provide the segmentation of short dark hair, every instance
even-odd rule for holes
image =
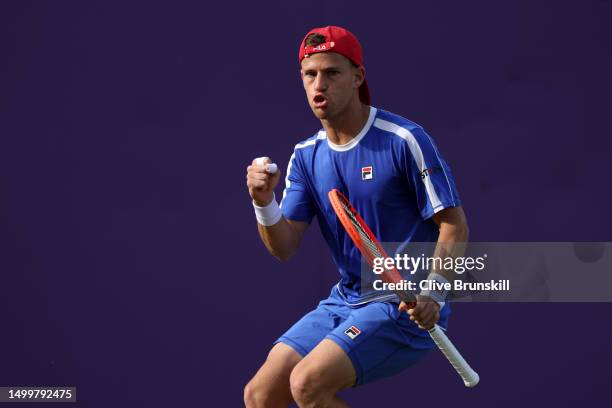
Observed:
[[[306,38],[305,42],[305,46],[317,46],[326,42],[326,39],[324,35],[317,33],[312,33]]]

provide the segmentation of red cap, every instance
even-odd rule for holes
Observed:
[[[329,26],[325,27],[311,29],[302,40],[299,51],[299,62],[310,55],[315,53],[324,52],[334,52],[344,56],[358,66],[363,66],[363,54],[361,45],[356,37],[349,31],[341,27],[335,26]],[[371,99],[369,89],[365,77],[363,82],[359,89],[360,100],[366,105],[370,105]],[[305,40],[312,34],[319,34],[325,36],[326,42],[316,46],[305,46]]]

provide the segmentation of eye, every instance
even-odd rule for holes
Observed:
[[[316,72],[314,71],[307,71],[303,74],[307,77],[310,77],[311,78],[316,76]]]

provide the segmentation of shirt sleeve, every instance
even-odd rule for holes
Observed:
[[[438,212],[446,208],[460,206],[461,204],[453,176],[448,165],[441,155],[431,137],[421,128],[411,129],[406,140],[408,149],[406,153],[405,164],[409,181],[414,188],[419,210],[423,219],[428,219]]]
[[[282,199],[280,204],[283,216],[287,219],[298,221],[306,222],[310,223],[315,215],[315,209],[314,202],[305,177],[305,173],[298,155],[296,148],[290,159],[285,180],[285,187]]]

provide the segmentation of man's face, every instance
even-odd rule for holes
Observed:
[[[356,95],[364,77],[364,69],[360,67],[354,67],[350,61],[342,55],[331,52],[317,53],[303,59],[301,63],[301,74],[309,105],[318,119],[332,119],[342,113],[347,107],[352,97]]]

